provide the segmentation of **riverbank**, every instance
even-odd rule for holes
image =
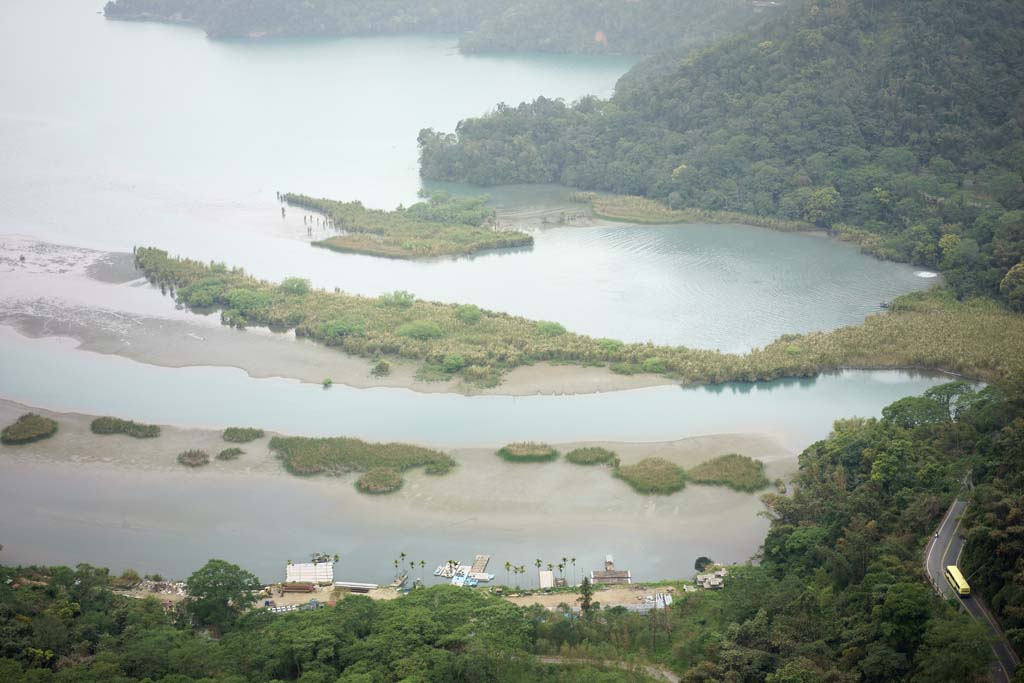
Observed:
[[[692,208],[672,209],[660,202],[637,196],[599,194],[591,192],[576,192],[571,197],[589,205],[593,216],[609,221],[653,225],[684,223],[708,223],[748,225],[786,232],[822,232],[812,224],[801,221],[791,221],[737,212],[705,210]]]

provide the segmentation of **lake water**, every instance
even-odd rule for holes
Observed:
[[[262,277],[308,276],[319,286],[370,294],[394,289],[557,321],[587,334],[741,351],[782,334],[856,323],[886,299],[931,284],[903,265],[882,263],[821,238],[732,226],[537,228],[534,249],[418,263],[345,256],[310,247],[298,210],[283,220],[273,194],[280,189],[354,200],[385,209],[414,200],[419,187],[415,139],[421,126],[452,130],[460,119],[541,95],[571,99],[587,94],[608,95],[631,59],[543,55],[461,56],[452,37],[406,37],[254,43],[209,41],[197,30],[166,25],[106,22],[98,13],[103,0],[7,0],[0,34],[0,233],[111,251],[152,244],[194,258],[223,260]],[[385,554],[404,549],[438,561],[479,551],[519,562],[573,552],[593,567],[605,552],[623,553],[648,578],[686,573],[697,553],[741,561],[754,552],[766,528],[755,497],[699,487],[657,503],[633,496],[610,513],[601,495],[622,496],[607,477],[568,490],[556,476],[538,494],[526,478],[516,485],[551,506],[546,519],[531,511],[474,510],[463,516],[417,516],[417,500],[362,497],[336,483],[266,475],[218,474],[52,465],[0,458],[0,514],[7,561],[91,562],[184,574],[212,555],[225,555],[275,579],[281,559],[324,547],[361,557],[358,578],[377,578]],[[31,340],[0,329],[0,397],[40,407],[192,426],[247,424],[298,434],[336,434],[454,446],[493,445],[516,439],[653,441],[720,432],[767,432],[794,451],[827,434],[835,417],[878,414],[884,405],[940,381],[898,372],[846,372],[814,379],[702,388],[665,387],[585,396],[471,397],[336,386],[329,391],[283,379],[254,379],[232,368],[161,368],[76,350],[68,339]],[[537,210],[574,210],[563,188],[495,188],[491,197],[514,220]],[[411,482],[408,495],[432,496],[435,484],[457,499],[459,486],[491,486],[499,494],[504,478],[468,467],[440,483]],[[61,298],[60,285],[25,282],[10,286],[8,296]],[[729,510],[727,532],[698,511]],[[142,305],[138,290],[107,300]],[[596,518],[608,521],[597,539],[591,532]],[[565,538],[585,538],[577,548],[565,548]]]
[[[894,296],[931,285],[906,266],[875,261],[852,248],[815,237],[724,226],[567,228],[538,230],[534,249],[423,263],[384,260],[311,249],[298,210],[282,220],[274,194],[278,189],[355,200],[383,209],[414,201],[419,187],[416,136],[421,126],[452,130],[460,119],[485,112],[501,101],[514,103],[542,95],[570,100],[586,94],[607,95],[632,62],[629,58],[544,55],[462,56],[453,36],[259,42],[210,42],[198,29],[156,24],[109,22],[98,15],[102,0],[13,0],[5,4],[0,33],[0,62],[18,66],[0,72],[0,156],[0,234],[23,234],[58,243],[120,251],[151,244],[193,258],[221,260],[271,280],[301,274],[320,286],[373,295],[402,288],[428,299],[472,302],[487,308],[561,322],[573,330],[598,336],[744,352],[784,334],[855,324]],[[496,203],[516,217],[533,207],[574,209],[562,187],[489,189]]]

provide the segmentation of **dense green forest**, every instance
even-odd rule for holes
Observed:
[[[570,105],[544,98],[514,106],[499,104],[490,115],[462,121],[453,134],[424,129],[420,135],[422,174],[427,178],[490,184],[545,182],[657,199],[672,208],[723,210],[807,222],[855,237],[873,254],[941,269],[961,296],[976,294],[1012,296],[1017,307],[1024,308],[1024,267],[1007,282],[1007,274],[1024,254],[1024,13],[1015,0],[807,0],[793,3],[764,24],[689,55],[671,52],[653,57],[622,78],[612,99],[585,98]]]
[[[381,0],[308,0],[300,3],[287,0],[116,0],[105,5],[107,18],[172,21],[200,25],[211,37],[263,36],[366,35],[409,33],[461,34],[460,47],[465,52],[528,51],[648,54],[659,49],[697,47],[761,20],[772,11],[757,13],[750,0],[565,0],[555,3],[540,0]]]
[[[415,590],[406,597],[384,603],[352,595],[331,608],[280,615],[236,609],[257,578],[237,567],[215,559],[189,577],[189,602],[166,614],[158,601],[123,598],[108,589],[119,581],[96,568],[0,568],[0,679],[13,683],[222,682],[383,683],[393,681],[564,681],[589,682],[640,681],[642,675],[610,668],[544,666],[534,654],[662,664],[681,673],[687,683],[835,683],[913,681],[920,683],[966,683],[985,680],[990,653],[984,630],[933,593],[922,576],[921,559],[925,541],[970,471],[976,485],[970,500],[965,572],[977,572],[975,587],[1001,614],[1018,649],[1024,644],[1019,620],[1024,603],[1019,562],[1024,382],[976,390],[963,383],[945,384],[887,406],[881,419],[838,420],[831,435],[802,453],[793,496],[765,495],[771,522],[759,565],[735,568],[722,591],[682,595],[667,613],[636,614],[617,607],[570,614],[574,595],[566,595],[566,610],[517,607],[490,593],[446,586]]]

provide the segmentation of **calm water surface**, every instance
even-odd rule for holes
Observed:
[[[415,138],[421,127],[453,128],[461,118],[482,114],[500,101],[515,103],[541,95],[571,99],[587,94],[608,95],[631,59],[548,55],[462,56],[451,37],[425,37],[257,42],[209,42],[199,30],[169,25],[109,22],[96,14],[102,1],[11,0],[0,25],[0,61],[19,65],[0,74],[0,156],[16,163],[0,164],[0,234],[26,234],[52,242],[124,252],[144,243],[203,260],[219,259],[269,279],[306,275],[318,285],[372,295],[402,288],[429,299],[473,302],[492,309],[563,322],[571,329],[597,336],[741,351],[765,344],[781,334],[853,325],[893,296],[931,284],[905,266],[874,261],[851,248],[812,237],[726,227],[557,229],[538,232],[535,249],[415,264],[341,254],[311,248],[298,210],[282,220],[273,193],[288,190],[354,200],[385,209],[413,201],[420,186]],[[495,203],[519,217],[533,207],[574,209],[562,188],[491,189]]]

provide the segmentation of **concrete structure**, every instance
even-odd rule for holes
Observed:
[[[700,574],[696,575],[696,583],[704,589],[721,589],[724,585],[724,579],[728,574],[728,570],[723,568],[710,573]]]
[[[541,589],[550,589],[554,587],[554,572],[549,570],[539,570],[539,583]]]

